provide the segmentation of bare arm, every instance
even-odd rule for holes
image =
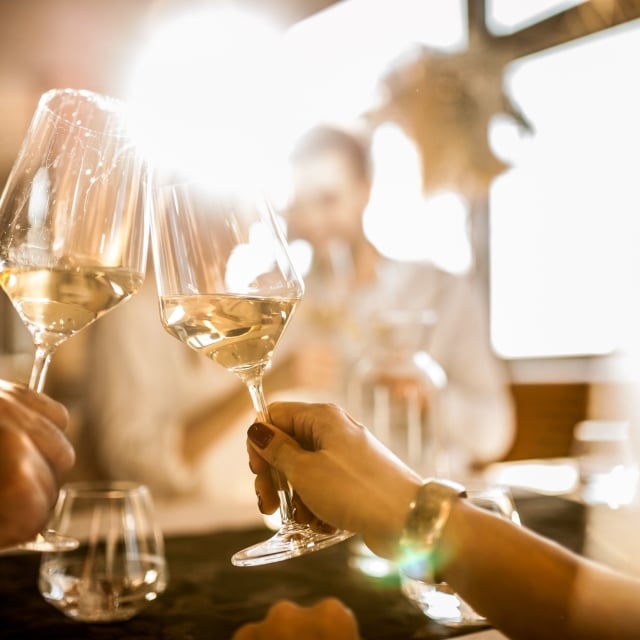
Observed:
[[[636,640],[640,626],[640,582],[600,567],[527,530],[475,507],[463,499],[455,501],[438,549],[444,558],[441,570],[444,579],[495,626],[517,640],[583,640]],[[375,440],[369,432],[336,407],[329,405],[307,405],[300,403],[276,403],[271,409],[273,420],[280,427],[253,425],[249,431],[250,459],[264,511],[272,511],[277,504],[269,478],[269,463],[283,471],[312,515],[311,524],[317,518],[334,526],[362,533],[370,547],[379,554],[394,557],[408,509],[421,480]]]
[[[454,505],[442,539],[443,554],[451,559],[443,569],[443,578],[475,608],[511,637],[521,639],[578,639],[582,640],[611,638],[624,639],[637,638],[640,627],[640,582],[615,573],[579,557],[556,544],[474,507],[463,499]]]

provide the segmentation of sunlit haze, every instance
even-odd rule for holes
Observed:
[[[280,118],[278,80],[281,34],[271,25],[253,15],[226,8],[216,8],[187,13],[157,27],[137,58],[130,82],[130,98],[138,138],[152,162],[164,168],[177,169],[191,176],[208,176],[216,181],[235,180],[263,169],[267,152],[277,131]]]
[[[366,235],[382,254],[392,258],[411,261],[428,259],[442,269],[455,273],[464,273],[471,267],[472,257],[468,233],[468,203],[460,194],[448,191],[442,191],[425,196],[422,190],[422,174],[420,160],[416,147],[397,125],[387,124],[376,129],[372,144],[372,160],[374,168],[374,177],[371,199],[364,218],[364,227]]]
[[[515,166],[492,187],[490,240],[492,337],[497,350],[508,358],[610,353],[629,341],[640,314],[635,304],[638,266],[633,245],[640,222],[635,158],[640,140],[637,122],[640,100],[635,64],[640,54],[637,22],[513,63],[505,78],[505,86],[533,125],[535,134],[526,138],[504,118],[496,118],[488,134],[494,153]],[[259,17],[221,7],[187,14],[157,28],[143,46],[131,80],[131,101],[138,115],[139,136],[156,163],[176,166],[217,183],[258,177],[276,193],[285,192],[284,163],[292,143],[309,127],[318,123],[351,124],[378,99],[378,79],[402,50],[417,42],[446,52],[463,51],[468,43],[465,4],[460,0],[345,0],[282,33]],[[473,263],[468,235],[468,205],[458,193],[437,193],[427,200],[421,192],[419,159],[413,143],[392,127],[382,127],[373,137],[375,176],[372,199],[364,221],[366,234],[382,253],[393,258],[428,260],[452,272],[464,272]],[[488,0],[487,17],[493,31],[513,32],[546,16],[580,3],[576,0]],[[310,262],[308,247],[298,246],[300,262]]]

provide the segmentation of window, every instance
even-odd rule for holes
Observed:
[[[532,124],[536,133],[529,139],[520,137],[497,122],[492,135],[503,154],[514,159],[514,169],[495,181],[490,195],[491,255],[491,308],[493,345],[500,354],[509,358],[602,354],[627,346],[637,328],[640,275],[640,180],[640,84],[636,81],[640,47],[640,20],[512,64],[506,75],[506,87]]]
[[[635,247],[640,238],[640,124],[640,83],[636,81],[640,47],[640,21],[636,21],[510,64],[505,75],[505,88],[535,128],[532,136],[521,136],[515,128],[496,118],[489,134],[495,151],[513,163],[513,169],[495,181],[490,194],[490,274],[492,342],[497,352],[508,359],[608,354],[629,344],[634,326],[640,324],[635,301],[640,298],[640,252]],[[299,113],[312,122],[317,119],[346,120],[355,117],[371,101],[376,80],[397,53],[415,41],[452,53],[464,50],[468,43],[465,2],[444,0],[346,0],[295,27],[290,34],[300,69]],[[549,16],[581,4],[582,0],[487,0],[487,26],[496,35],[516,32]],[[373,232],[380,238],[388,237],[380,214]],[[411,237],[420,238],[420,224],[416,225]],[[385,147],[386,164],[394,163]]]
[[[487,24],[492,33],[499,35],[513,33],[549,16],[581,3],[586,0],[526,0],[522,1],[506,0],[487,0]]]

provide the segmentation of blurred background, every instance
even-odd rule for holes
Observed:
[[[148,145],[163,131],[164,152],[197,158],[198,131],[214,128],[228,160],[238,154],[243,163],[251,153],[243,144],[261,139],[274,192],[287,192],[281,163],[300,134],[318,122],[350,126],[364,121],[372,128],[373,196],[364,221],[368,238],[386,257],[430,261],[453,274],[477,273],[484,287],[491,347],[507,369],[516,410],[517,434],[506,459],[566,456],[574,425],[587,418],[637,419],[633,390],[637,369],[640,214],[640,89],[636,69],[640,54],[640,2],[629,0],[357,0],[238,0],[231,2],[132,0],[1,0],[0,5],[0,184],[4,183],[41,93],[56,86],[90,89],[127,99],[142,117]],[[0,319],[0,343],[4,377],[27,376],[32,356],[29,338],[4,299]],[[50,393],[68,401],[82,392],[76,373],[84,370],[83,349],[90,332],[63,345],[52,366]],[[235,59],[224,55],[220,43],[240,37],[253,44]],[[224,132],[211,121],[224,120]],[[388,178],[376,183],[376,171]]]

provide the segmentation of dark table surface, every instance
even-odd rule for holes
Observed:
[[[363,640],[389,640],[447,638],[469,631],[454,631],[431,622],[401,593],[397,580],[370,578],[349,567],[349,543],[285,562],[253,568],[239,568],[232,566],[229,559],[233,552],[268,536],[265,530],[219,532],[203,535],[167,538],[166,551],[170,574],[168,590],[140,614],[128,622],[112,624],[86,624],[72,621],[44,601],[37,591],[38,555],[15,555],[0,558],[0,639],[59,638],[65,639],[196,640],[227,639],[242,623],[262,618],[273,601],[286,598],[301,604],[310,604],[325,596],[335,596],[344,601],[357,615]],[[579,552],[583,543],[584,511],[580,504],[558,498],[529,495],[517,497],[516,502],[523,524]]]

